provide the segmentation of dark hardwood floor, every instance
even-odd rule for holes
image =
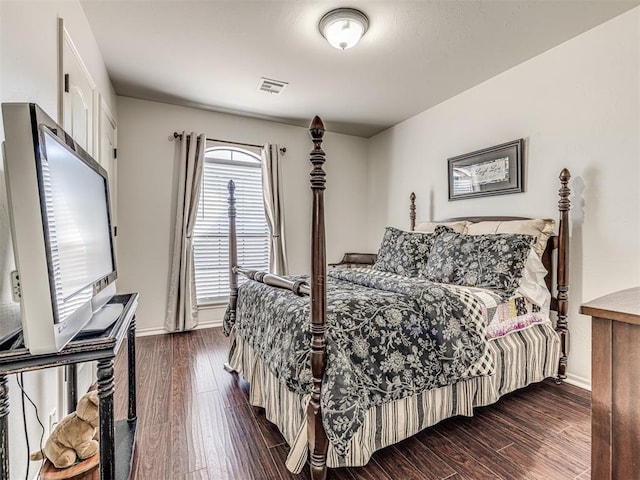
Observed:
[[[267,421],[262,410],[248,405],[248,382],[223,370],[228,344],[219,327],[180,334],[137,338],[138,411],[139,425],[133,478],[137,480],[242,480],[309,479],[307,471],[298,476],[289,473],[284,466],[288,448],[277,428]],[[495,405],[477,409],[474,418],[458,417],[444,421],[399,444],[377,452],[366,467],[329,470],[331,479],[369,480],[482,479],[590,479],[590,393],[572,386],[545,381],[504,397]],[[116,360],[116,418],[126,418],[125,348]]]

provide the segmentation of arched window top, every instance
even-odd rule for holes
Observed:
[[[232,147],[225,147],[210,147],[205,150],[205,161],[212,161],[218,163],[224,163],[250,167],[261,167],[261,160],[259,156],[254,153],[243,149]]]

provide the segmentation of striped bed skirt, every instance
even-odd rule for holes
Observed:
[[[560,355],[560,339],[550,324],[539,324],[490,341],[489,345],[495,361],[495,375],[476,377],[452,385],[426,391],[416,395],[371,408],[366,414],[363,424],[350,441],[347,456],[338,455],[330,442],[327,455],[327,466],[331,468],[366,465],[375,451],[399,442],[444,419],[457,415],[472,416],[474,407],[483,406],[494,403],[503,395],[556,374]],[[304,468],[308,455],[306,408],[310,395],[302,395],[289,391],[267,367],[250,346],[233,329],[231,334],[230,365],[250,383],[249,401],[254,406],[264,408],[267,419],[276,425],[291,448],[285,464],[292,473],[298,473]]]

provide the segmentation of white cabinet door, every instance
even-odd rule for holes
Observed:
[[[117,238],[115,237],[117,222],[117,129],[117,125],[111,113],[103,99],[100,103],[99,126],[99,146],[98,161],[108,173],[111,216],[111,220],[114,237],[114,247],[117,257]]]
[[[95,157],[94,141],[97,129],[94,120],[96,112],[96,86],[92,79],[71,38],[60,20],[60,57],[62,96],[60,117],[63,128],[91,155]]]

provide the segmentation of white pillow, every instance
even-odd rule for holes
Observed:
[[[547,272],[541,260],[533,248],[532,248],[526,261],[520,283],[516,290],[516,294],[520,294],[528,299],[533,303],[541,308],[541,315],[549,316],[551,298],[551,294],[546,286],[545,279]]]

